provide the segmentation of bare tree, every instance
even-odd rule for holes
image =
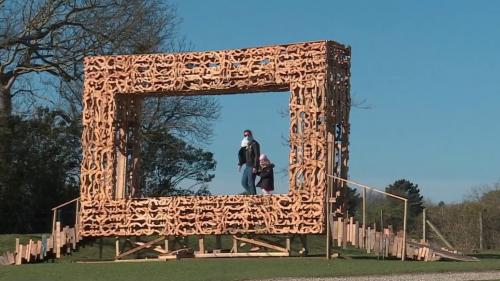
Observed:
[[[173,7],[156,0],[14,0],[8,1],[0,0],[0,71],[0,127],[12,113],[12,96],[17,93],[53,98],[42,92],[36,92],[29,88],[22,87],[31,83],[17,83],[25,77],[33,78],[33,74],[40,74],[43,79],[57,81],[60,87],[66,87],[59,93],[72,94],[79,99],[81,93],[73,83],[82,79],[82,60],[84,56],[100,54],[153,52],[161,47],[165,40],[174,36],[177,21]]]

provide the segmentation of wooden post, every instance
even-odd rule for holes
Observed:
[[[19,244],[20,240],[21,239],[17,238],[15,240],[15,254],[18,255],[19,253]]]
[[[205,236],[201,235],[199,236],[198,237],[198,243],[199,249],[199,253],[205,253],[205,250],[204,237]]]
[[[405,200],[404,203],[404,212],[403,237],[403,248],[401,260],[403,261],[405,260],[406,252],[406,239],[407,229],[406,231],[407,225],[407,218],[408,200]]]
[[[362,229],[363,235],[362,233],[363,244],[366,244],[366,188],[363,187],[362,198],[362,212],[363,210],[362,219]]]
[[[379,254],[382,253],[382,261],[383,259],[384,261],[384,256],[383,252],[382,252],[384,247],[383,242],[384,232],[383,215],[383,211],[381,208],[380,213],[381,227],[380,236],[381,236],[379,240],[380,240],[379,245]]]
[[[56,258],[60,258],[61,254],[61,239],[60,222],[58,221],[56,222],[55,241],[54,246],[55,250]]]
[[[483,214],[482,216],[483,211],[481,210],[479,213],[479,249],[482,250],[483,250]]]
[[[56,221],[56,214],[57,210],[53,210],[52,225],[52,236],[55,237]]]
[[[426,218],[426,208],[423,209],[423,212],[422,216],[423,214],[422,227],[422,238],[425,242],[426,240],[426,222],[425,224]]]
[[[326,217],[325,215],[326,221],[326,258],[329,259],[331,258],[331,245],[332,243],[330,219],[331,213],[331,205],[330,201],[333,188],[334,179],[330,177],[327,177],[327,181],[325,201],[326,205]],[[333,174],[334,148],[333,143],[334,141],[332,132],[327,132],[327,148],[328,146],[327,155],[327,174]]]
[[[24,251],[23,246],[24,245],[20,244],[18,249],[18,253],[16,257],[16,265],[21,265],[22,263],[23,253]]]
[[[165,249],[166,252],[170,252],[169,245],[169,240],[167,236],[164,241],[164,245]]]
[[[76,202],[75,213],[75,227],[74,225],[75,232],[75,236],[74,238],[77,243],[79,240],[79,206],[79,202],[80,204],[79,198]],[[75,248],[76,250],[76,247]]]

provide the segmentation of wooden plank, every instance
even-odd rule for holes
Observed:
[[[11,265],[15,264],[15,253],[7,252],[8,262],[9,265]]]
[[[331,228],[332,238],[332,244],[334,244],[336,239],[338,242],[338,222],[335,220],[334,220],[333,216],[330,216],[331,223],[332,229]]]
[[[355,231],[356,229],[356,224],[354,222],[354,217],[352,217],[350,218],[351,230],[351,245],[354,245],[356,239],[356,235]]]
[[[41,260],[42,258],[42,242],[43,241],[39,240],[37,242],[36,250],[37,248],[36,253],[36,259]]]
[[[77,240],[77,232],[76,228],[71,228],[71,237],[72,249],[75,250],[76,250]]]
[[[268,243],[261,241],[253,239],[241,237],[233,236],[236,240],[250,244],[257,246],[259,246],[271,249],[282,252],[288,252],[286,248]]]
[[[31,261],[31,254],[33,242],[32,239],[30,239],[27,245],[27,249],[25,257],[28,263]]]
[[[48,243],[47,237],[44,233],[42,236],[41,245],[42,243],[41,255],[41,259],[44,259],[46,257],[47,253],[48,244],[47,241]]]
[[[63,243],[66,249],[66,254],[70,254],[71,252],[71,238],[70,236],[71,234],[69,226],[65,226],[63,230],[64,234],[64,238]]]
[[[152,245],[150,246],[146,246],[146,248],[150,249],[164,255],[166,255],[170,253],[164,249],[160,246],[155,246],[155,248],[151,248],[152,246]],[[134,244],[138,246],[141,246],[147,243],[142,242],[133,242]]]
[[[50,235],[47,240],[47,252],[51,251],[51,252],[55,253],[54,250],[54,239],[52,235]]]
[[[347,244],[351,243],[352,245],[352,223],[350,219],[349,219],[347,223]]]
[[[343,225],[343,221],[339,216],[337,224],[338,231],[337,246],[340,247],[342,246],[343,236],[343,232],[344,228]]]
[[[197,258],[220,258],[241,257],[284,257],[289,256],[289,253],[285,252],[250,252],[248,253],[206,253],[202,254],[200,253],[196,253],[193,255]]]
[[[75,233],[75,238],[76,242],[80,241],[79,236],[79,223],[80,205],[80,200],[78,200],[76,201],[75,214],[75,227],[74,225]],[[74,249],[76,249],[75,247]]]
[[[367,251],[367,253],[371,253],[371,227],[368,227],[367,230],[366,247],[365,247]]]
[[[359,223],[357,222],[355,222],[354,227],[354,246],[359,247],[360,242],[358,241],[360,241],[359,236],[360,233],[359,228]]]
[[[348,234],[348,225],[346,221],[344,219],[342,227],[343,228],[342,232],[342,247],[345,249],[347,246]]]

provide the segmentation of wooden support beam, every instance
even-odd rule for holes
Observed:
[[[153,245],[149,245],[151,246],[146,246],[146,248],[157,252],[163,255],[166,255],[170,253],[164,249],[160,246],[156,246],[153,248],[152,249]],[[133,242],[133,243],[138,246],[142,246],[147,243],[144,242]]]
[[[163,236],[162,237],[155,239],[137,247],[124,252],[116,256],[115,259],[120,259],[126,256],[136,252],[138,251],[149,247],[156,243],[163,241],[163,240],[167,238]]]
[[[119,237],[116,237],[115,240],[115,260],[119,255],[120,257],[120,242]],[[102,253],[100,258],[101,260],[102,258]],[[101,239],[101,245],[102,243],[102,237]]]
[[[259,246],[275,250],[281,252],[287,252],[287,250],[286,248],[275,245],[257,240],[248,238],[233,236],[236,240],[257,246]]]
[[[202,235],[198,236],[198,247],[199,253],[205,253],[205,248],[204,237],[205,236]]]
[[[207,253],[203,254],[199,253],[195,253],[194,256],[197,258],[221,258],[242,257],[282,257],[289,256],[289,252],[251,252],[247,253]]]
[[[238,240],[234,238],[236,237],[234,236],[232,236],[232,240],[233,244],[231,249],[231,253],[238,253]]]
[[[167,252],[171,251],[169,249],[169,241],[167,237],[164,241],[164,250]]]

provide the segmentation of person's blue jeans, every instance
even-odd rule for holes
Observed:
[[[253,167],[249,165],[245,165],[242,176],[241,183],[247,194],[252,195],[256,195],[255,179],[256,177],[254,173],[253,175]]]

